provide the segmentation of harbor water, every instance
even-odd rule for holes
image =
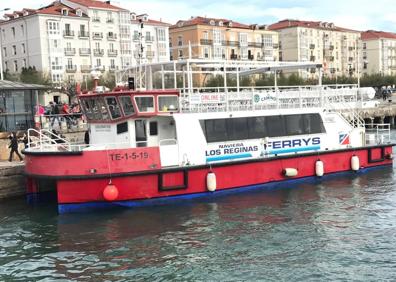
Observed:
[[[21,199],[0,202],[0,281],[327,281],[390,281],[396,278],[396,173],[395,166],[372,170],[363,174],[351,174],[334,175],[321,181],[310,181],[287,185],[271,191],[255,191],[172,205],[79,214],[58,215],[53,204],[30,206]]]

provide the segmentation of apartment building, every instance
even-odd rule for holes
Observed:
[[[5,15],[5,21],[0,22],[1,36],[1,45],[3,68],[12,73],[19,73],[23,67],[33,67],[49,75],[55,84],[61,84],[67,81],[77,81],[82,82],[88,79],[92,70],[97,70],[103,73],[116,71],[133,65],[134,43],[132,33],[136,20],[133,13],[127,10],[113,5],[108,1],[104,2],[92,0],[61,0],[39,9],[26,9]],[[160,53],[154,47],[158,46],[156,39],[150,47],[151,55]],[[168,33],[168,25],[157,22],[155,27],[162,26]],[[153,37],[157,39],[157,34],[153,32]],[[165,44],[169,44],[166,36]],[[166,54],[162,57],[170,58]],[[153,56],[152,61],[158,58]]]
[[[180,20],[175,25],[170,27],[170,45],[171,59],[181,59],[186,58],[213,59],[242,60],[278,61],[278,36],[277,32],[271,31],[264,25],[247,25],[225,19],[221,19],[201,17],[195,17],[188,20]]]
[[[132,49],[132,53],[133,55],[131,65],[136,65],[139,63],[147,63],[164,62],[169,61],[170,56],[169,47],[169,27],[172,25],[164,22],[150,19],[147,14],[138,15],[135,13],[131,13],[131,27]]]
[[[339,76],[343,75],[348,76],[356,76],[362,65],[358,58],[361,51],[361,45],[360,32],[336,26],[332,23],[322,22],[291,20],[287,19],[273,24],[268,27],[271,30],[279,32],[279,59],[282,61],[300,61],[313,62],[323,64],[324,75],[331,77]],[[306,77],[312,77],[316,75],[314,70],[299,72]]]
[[[377,73],[385,75],[396,75],[396,34],[388,32],[380,31],[369,30],[362,33],[362,59],[363,65],[362,69],[364,74],[375,74]]]

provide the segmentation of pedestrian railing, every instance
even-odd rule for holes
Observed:
[[[81,113],[74,113],[70,114],[57,114],[43,115],[35,116],[35,129],[45,129],[50,130],[55,129],[60,132],[81,131],[87,130],[87,125],[86,121],[84,117]]]

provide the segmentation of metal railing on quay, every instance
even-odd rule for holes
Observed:
[[[45,129],[50,130],[55,129],[60,132],[73,131],[83,131],[87,129],[87,125],[86,120],[82,113],[72,113],[68,114],[59,114],[41,115],[37,115],[34,117],[35,121],[35,128],[40,129]]]

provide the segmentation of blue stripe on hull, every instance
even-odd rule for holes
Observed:
[[[72,204],[58,204],[58,210],[60,214],[78,212],[93,211],[93,210],[113,208],[120,207],[118,208],[127,207],[129,208],[134,207],[141,207],[182,202],[188,200],[210,198],[249,191],[261,189],[266,190],[266,191],[286,188],[290,188],[290,184],[311,182],[312,184],[322,180],[340,176],[341,175],[357,175],[372,170],[385,167],[383,166],[392,166],[392,164],[376,166],[362,169],[357,172],[350,171],[338,172],[325,175],[322,177],[311,176],[302,178],[290,179],[281,181],[255,185],[246,186],[210,192],[172,196],[159,198],[126,201],[106,202],[95,202]]]
[[[219,161],[228,160],[239,159],[243,158],[247,158],[252,157],[252,154],[248,153],[246,153],[244,154],[226,155],[225,156],[211,157],[206,158],[206,161],[209,162]]]
[[[308,146],[310,147],[292,148],[286,149],[270,150],[269,153],[272,154],[292,153],[299,152],[311,151],[320,150],[320,146]]]

